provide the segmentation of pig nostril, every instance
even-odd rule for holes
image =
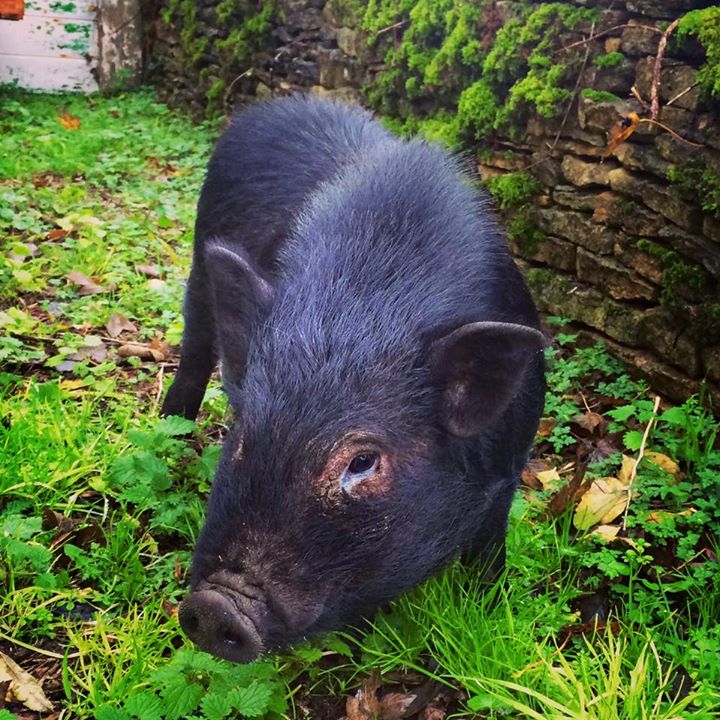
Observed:
[[[262,641],[251,621],[236,609],[233,603],[221,593],[212,590],[191,593],[181,605],[179,611],[179,622],[186,635],[202,649],[215,655],[236,662],[249,662],[257,657],[262,651]]]

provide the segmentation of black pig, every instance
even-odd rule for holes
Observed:
[[[334,103],[296,97],[255,105],[237,114],[212,156],[199,202],[192,272],[188,283],[180,367],[162,411],[194,418],[218,355],[235,422],[226,439],[192,567],[192,591],[180,608],[181,627],[200,647],[220,657],[243,662],[314,633],[353,623],[438,570],[461,551],[502,557],[509,507],[544,405],[543,342],[533,304],[497,226],[456,160],[435,145],[395,138],[361,110]]]

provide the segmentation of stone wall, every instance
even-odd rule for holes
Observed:
[[[494,131],[480,143],[470,143],[485,181],[506,173],[527,173],[536,179],[533,196],[520,206],[508,205],[504,213],[511,228],[510,241],[543,313],[570,317],[589,338],[600,338],[666,396],[679,399],[698,391],[705,378],[713,394],[720,394],[720,210],[720,124],[717,107],[696,83],[696,73],[705,61],[705,52],[698,42],[668,43],[657,87],[660,125],[646,121],[652,116],[653,74],[661,33],[654,31],[691,9],[710,5],[700,0],[615,0],[607,3],[576,0],[578,5],[607,5],[600,20],[562,35],[561,44],[577,43],[583,59],[569,97],[549,120],[536,112],[522,113],[511,129]],[[281,0],[240,54],[230,58],[214,41],[228,37],[234,25],[217,22],[217,7],[231,1],[199,0],[193,27],[162,16],[162,2],[153,17],[145,18],[149,55],[157,81],[166,96],[195,110],[228,110],[254,96],[263,97],[299,90],[363,103],[363,91],[387,70],[383,62],[388,46],[399,42],[409,20],[368,33],[363,29],[362,5],[345,0]],[[641,119],[628,139],[608,153],[608,135],[633,126],[633,112]],[[500,26],[511,3],[492,2],[493,17]],[[610,54],[619,60],[611,68],[593,63],[593,57]],[[244,18],[255,17],[268,3],[244,5]],[[193,46],[199,36],[213,42]],[[600,37],[584,43],[591,33]]]

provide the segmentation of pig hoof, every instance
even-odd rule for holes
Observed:
[[[238,663],[248,663],[255,659],[262,651],[262,642],[250,619],[242,615],[230,600],[217,591],[210,590],[191,593],[181,604],[179,610],[179,622],[186,635],[202,649],[216,656]]]

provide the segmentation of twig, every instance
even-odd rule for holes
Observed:
[[[376,38],[383,34],[392,30],[400,28],[408,24],[410,21],[408,18],[403,20],[395,23],[391,25],[381,29],[376,32]]]
[[[656,420],[660,402],[660,397],[656,395],[652,415],[646,426],[641,443],[638,456],[632,468],[627,489],[627,494],[628,498],[623,515],[622,529],[626,531],[627,525],[627,519],[632,493],[633,485],[636,478],[639,465],[645,453],[646,444],[651,430]]]
[[[644,123],[656,125],[669,133],[678,140],[688,145],[695,147],[702,147],[704,145],[690,141],[684,138],[671,128],[660,121],[654,120],[651,118],[641,118],[639,123]]]
[[[15,645],[22,647],[35,653],[55,659],[72,659],[80,656],[81,652],[76,652],[68,654],[62,654],[40,648],[24,642],[0,632],[0,638]]]
[[[672,105],[675,101],[680,99],[696,87],[698,86],[699,82],[694,82],[688,87],[676,95],[668,101],[665,105],[665,107]]]
[[[657,50],[653,70],[653,76],[651,90],[651,119],[656,120],[659,113],[659,95],[661,66],[669,35],[671,34],[678,25],[680,18],[676,18],[668,26],[663,33],[660,39]]]
[[[652,26],[631,24],[632,23],[624,23],[609,28],[598,33],[592,37],[585,38],[558,49],[552,54],[557,54],[574,48],[587,43],[594,39],[597,39],[620,29],[631,28],[629,27],[648,30],[656,33],[660,35],[663,31],[656,27]]]
[[[152,412],[154,413],[158,405],[163,391],[164,385],[164,369],[163,365],[160,365],[157,377],[157,382],[158,388],[154,400],[152,408]]]

